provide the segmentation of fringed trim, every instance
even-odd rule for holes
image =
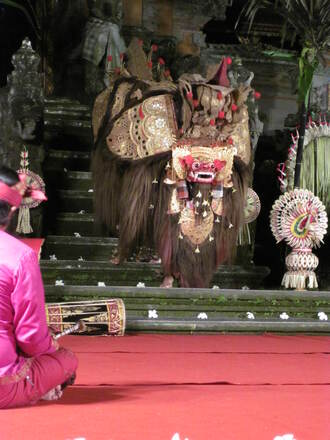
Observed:
[[[30,223],[30,209],[26,206],[21,206],[19,210],[17,226],[16,231],[19,233],[28,234],[33,232],[33,230]]]
[[[281,285],[287,288],[292,288],[300,290],[307,288],[312,289],[318,287],[317,279],[315,273],[312,271],[307,271],[291,272],[289,271],[284,274]]]

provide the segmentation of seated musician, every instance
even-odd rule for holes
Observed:
[[[37,255],[33,250],[6,232],[13,214],[20,205],[24,194],[30,197],[42,197],[42,192],[28,190],[24,177],[19,180],[18,173],[2,165],[0,169],[0,408],[9,408],[34,404],[41,399],[46,400],[56,400],[61,397],[63,388],[68,384],[72,383],[77,366],[77,359],[70,351],[59,347],[49,332],[46,321],[44,291]]]

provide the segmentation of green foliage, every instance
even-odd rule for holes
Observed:
[[[328,0],[274,0],[248,0],[240,15],[236,27],[242,16],[246,16],[249,22],[249,31],[251,30],[254,21],[257,14],[260,10],[267,9],[272,11],[283,19],[282,33],[282,44],[289,40],[292,44],[297,40],[300,42],[302,49],[299,59],[298,98],[300,103],[305,103],[306,109],[308,106],[308,99],[314,73],[320,61],[323,61],[323,53],[330,42],[330,9]]]

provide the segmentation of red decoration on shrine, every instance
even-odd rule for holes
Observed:
[[[224,119],[225,115],[224,111],[219,111],[218,114],[218,118],[220,119]]]
[[[213,126],[215,126],[215,120],[213,119],[210,120],[210,125]]]
[[[147,66],[151,69],[153,64],[152,61],[148,61]]]
[[[254,94],[255,99],[257,100],[261,98],[261,93],[257,91],[255,91]]]
[[[110,62],[111,62],[113,58],[112,55],[108,55],[107,57],[107,61]]]
[[[236,104],[232,104],[231,107],[231,108],[233,112],[237,111],[238,108]]]
[[[193,93],[191,92],[187,92],[186,95],[189,100],[192,100],[193,98]]]
[[[144,42],[142,41],[144,40],[140,39],[138,40],[138,44],[141,48],[142,47]]]
[[[115,73],[119,75],[121,72],[121,71],[120,67],[116,67],[115,69]]]
[[[124,58],[124,53],[120,53],[120,59],[123,60]]]
[[[222,99],[222,93],[219,91],[217,94],[217,99],[220,100]]]
[[[230,136],[227,141],[229,145],[232,145],[233,144],[233,140]]]
[[[165,63],[164,59],[161,57],[158,58],[158,63],[161,65],[165,65]]]
[[[231,65],[232,63],[232,58],[231,57],[227,57],[226,59],[227,65]]]
[[[200,102],[196,99],[193,100],[193,105],[195,108],[198,107],[199,103]]]
[[[151,48],[153,52],[156,52],[158,49],[158,45],[154,44],[152,44]]]
[[[164,72],[165,77],[169,77],[171,74],[170,70],[168,69],[167,68]]]

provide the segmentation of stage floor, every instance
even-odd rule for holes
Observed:
[[[76,439],[101,440],[171,440],[177,432],[176,440],[274,440],[276,436],[283,437],[275,440],[326,440],[330,438],[329,408],[330,404],[329,386],[330,382],[330,336],[283,336],[265,335],[261,336],[237,335],[149,335],[114,337],[67,336],[61,340],[62,344],[75,352],[80,360],[76,384],[65,391],[64,398],[52,404],[44,402],[34,407],[0,411],[0,440],[71,440]],[[293,434],[291,438],[282,435]]]

